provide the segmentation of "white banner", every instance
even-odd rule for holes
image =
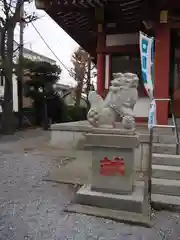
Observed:
[[[151,129],[155,124],[156,126],[157,121],[156,120],[156,101],[153,99],[150,105],[149,113],[148,124],[148,128]]]
[[[142,77],[144,84],[146,90],[148,94],[151,99],[153,98],[153,67],[154,61],[153,56],[154,38],[146,36],[144,33],[140,32],[140,44],[139,42],[140,48],[141,66],[142,73]]]

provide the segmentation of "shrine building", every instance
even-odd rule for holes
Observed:
[[[140,79],[140,82],[138,90],[139,94],[139,99],[136,105],[135,110],[137,121],[143,122],[147,122],[149,106],[149,99],[144,88],[141,76],[141,69],[139,43],[139,30],[150,36],[155,36],[155,41],[154,54],[155,58],[154,69],[154,94],[155,98],[172,98],[173,100],[176,117],[180,117],[180,0],[50,0],[36,0],[36,4],[37,8],[45,10],[48,15],[77,42],[82,47],[94,58],[97,65],[97,92],[103,97],[107,94],[112,78],[112,73],[121,72],[128,72],[137,73]],[[166,125],[170,116],[169,105],[167,101],[157,102],[157,118],[158,124],[162,124]]]

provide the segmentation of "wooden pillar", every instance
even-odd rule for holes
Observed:
[[[97,46],[97,93],[103,97],[104,97],[105,91],[105,56],[104,52],[105,46],[105,34],[103,29],[103,25],[102,24],[98,24],[98,29]]]
[[[169,89],[170,57],[170,29],[168,25],[169,24],[158,24],[156,29],[156,33],[155,54],[155,62],[154,83],[154,92],[155,98],[169,98]],[[168,103],[169,102],[166,101],[162,102],[157,102],[157,123],[163,125],[167,125],[168,123]]]
[[[106,54],[105,57],[105,96],[106,96],[109,90],[109,88],[111,80],[111,68],[110,70],[111,64],[111,58],[110,54]]]
[[[104,55],[102,53],[98,53],[97,56],[97,93],[103,97],[104,96],[104,92],[105,88],[104,87],[104,80],[105,76],[104,71],[105,71],[104,60]]]

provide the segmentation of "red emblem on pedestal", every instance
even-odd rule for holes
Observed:
[[[114,159],[110,160],[106,157],[104,157],[104,159],[100,161],[100,174],[105,176],[109,176],[118,175],[124,176],[125,172],[124,163],[124,159],[122,158],[117,157],[113,157],[113,158]]]

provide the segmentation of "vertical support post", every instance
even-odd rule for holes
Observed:
[[[113,55],[109,54],[109,87],[111,85],[112,75],[112,56]]]
[[[154,92],[155,98],[168,98],[169,96],[169,83],[170,63],[170,29],[168,24],[158,24],[156,30],[156,34],[155,55],[155,73],[154,78],[155,76],[154,83]],[[157,120],[158,124],[167,125],[168,123],[168,102],[166,101],[161,101],[157,102]]]
[[[88,95],[90,90],[91,82],[91,57],[88,53],[88,59],[87,74],[87,90],[86,88],[87,92],[86,90],[87,97],[87,101],[88,99]]]
[[[109,91],[109,89],[111,82],[111,53],[110,55],[109,53],[105,55],[105,95],[106,97]]]
[[[22,4],[20,11],[20,34],[19,51],[19,64],[18,81],[18,103],[19,121],[19,128],[21,128],[23,124],[23,91],[23,78],[24,74],[23,67],[23,42],[24,24],[24,18],[23,20],[24,14],[24,4]]]
[[[96,9],[96,17],[98,24],[97,23],[98,29],[97,27],[98,32],[97,41],[97,93],[103,97],[104,97],[105,91],[105,56],[104,51],[106,43],[105,42],[106,38],[105,35],[103,23],[104,19],[104,10],[98,9]]]
[[[48,113],[47,102],[47,98],[45,90],[43,93],[44,95],[44,127],[43,125],[44,129],[44,130],[48,130],[49,128],[49,124]]]
[[[106,54],[105,57],[105,94],[107,95],[109,88],[110,78],[109,80],[110,75],[109,77],[109,72],[110,58],[109,54]]]
[[[154,131],[153,126],[150,130],[149,148],[149,157],[148,161],[149,159],[148,166],[148,180],[147,178],[148,182],[148,195],[149,205],[151,205],[147,207],[151,208],[149,210],[151,211],[152,207],[152,201],[151,197],[152,191],[152,156],[153,140],[153,135]],[[151,212],[150,213],[150,220],[151,218]]]
[[[153,126],[150,130],[150,134],[149,145],[149,154],[148,169],[148,187],[149,201],[151,204],[151,194],[152,190],[151,192],[152,185],[151,181],[152,175],[152,156],[153,140],[153,129],[154,131]]]
[[[105,70],[104,63],[104,55],[102,53],[98,53],[97,56],[97,93],[102,96],[104,95],[104,74],[105,76],[104,71]]]

